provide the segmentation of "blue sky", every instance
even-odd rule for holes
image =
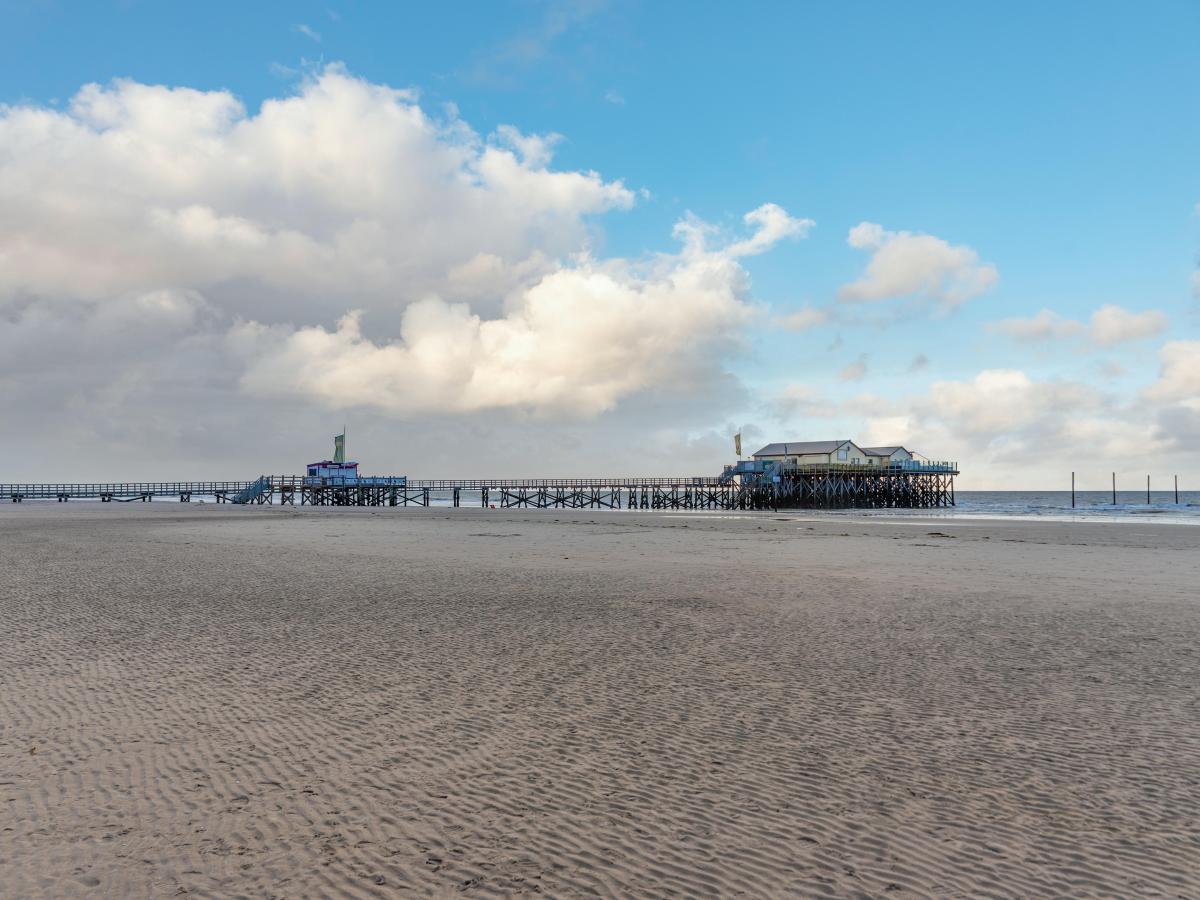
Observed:
[[[740,263],[753,281],[746,300],[760,311],[720,358],[742,393],[714,399],[711,416],[680,420],[669,433],[702,447],[688,462],[715,463],[713,435],[741,426],[765,440],[903,430],[897,439],[932,442],[997,471],[1029,470],[1038,443],[1065,448],[1072,435],[1027,420],[1017,449],[999,421],[964,434],[929,414],[935,382],[971,384],[983,370],[1020,371],[1034,383],[1090,389],[1090,427],[1102,430],[1102,418],[1157,435],[1154,464],[1171,467],[1198,460],[1161,429],[1196,427],[1188,361],[1199,315],[1193,280],[1200,248],[1200,117],[1196,112],[1200,8],[1195,4],[885,4],[804,4],[614,3],[492,3],[459,6],[323,3],[206,4],[202,14],[178,4],[0,3],[6,25],[0,57],[0,103],[63,111],[82,85],[117,80],[232,93],[253,117],[263,101],[293,95],[332,62],[365,83],[415,90],[425,114],[443,117],[448,103],[478,136],[510,124],[524,134],[557,134],[552,169],[596,173],[637,193],[634,203],[580,212],[592,254],[603,259],[641,259],[679,249],[671,227],[689,213],[733,236],[748,211],[770,202],[816,225]],[[999,275],[989,287],[952,308],[936,299],[894,295],[872,303],[839,303],[839,289],[861,277],[871,252],[847,245],[848,231],[862,221],[966,248]],[[1160,313],[1141,338],[1092,340],[1085,331],[1093,313],[1108,304],[1132,314]],[[799,333],[779,326],[780,317],[807,306],[829,311],[831,321]],[[1078,325],[1017,333],[996,323],[1034,317],[1043,309]],[[1183,360],[1169,388],[1156,388],[1169,341]],[[1098,468],[1135,463],[1128,442],[1099,452]],[[1072,416],[1072,391],[1055,389],[1044,418]],[[1144,423],[1133,415],[1147,390],[1166,401]],[[794,384],[803,386],[804,407],[771,405]],[[656,404],[633,392],[618,401],[645,411]],[[319,323],[297,315],[280,318],[297,327]],[[960,402],[991,403],[986,391]],[[839,376],[861,362],[862,377]]]

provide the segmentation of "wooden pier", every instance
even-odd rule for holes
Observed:
[[[77,484],[0,484],[0,501],[98,499],[104,502],[150,501],[157,497],[174,497],[189,503],[194,496],[213,497],[217,503],[299,506],[429,507],[436,493],[444,496],[454,508],[477,496],[481,507],[522,508],[682,510],[746,510],[949,507],[955,505],[954,478],[959,472],[954,464],[903,465],[903,467],[838,465],[802,466],[783,470],[774,479],[706,476],[545,479],[363,479],[352,484],[299,476],[263,476],[252,481]]]

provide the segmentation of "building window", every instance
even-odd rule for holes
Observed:
[[[839,449],[837,455],[838,461],[844,461],[848,459],[848,449]]]

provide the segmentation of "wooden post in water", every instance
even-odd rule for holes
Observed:
[[[1112,474],[1112,503],[1115,507],[1117,503],[1116,488],[1115,471]]]
[[[1150,476],[1148,473],[1147,477],[1147,481],[1146,498],[1147,505],[1151,505],[1150,488]]]
[[[1178,476],[1178,475],[1174,475],[1174,486],[1175,502],[1177,506],[1179,503]]]
[[[1071,488],[1072,508],[1074,509],[1076,506],[1075,476],[1074,470],[1071,474]]]

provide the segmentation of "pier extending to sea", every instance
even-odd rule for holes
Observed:
[[[0,484],[0,501],[97,499],[103,502],[148,501],[169,496],[190,503],[193,497],[211,497],[218,503],[319,506],[429,507],[434,494],[445,496],[455,508],[477,498],[481,507],[515,508],[757,510],[799,508],[929,508],[954,506],[954,477],[959,473],[954,463],[909,464],[899,466],[812,465],[786,468],[770,479],[726,473],[721,476],[455,479],[410,479],[399,477],[344,479],[283,475],[265,476],[249,481],[225,481],[104,483]]]

